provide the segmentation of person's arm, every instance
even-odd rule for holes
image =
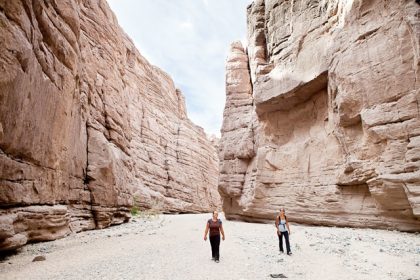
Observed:
[[[290,228],[287,217],[286,219],[286,225],[290,236],[291,233]]]
[[[222,236],[222,240],[225,240],[225,236],[223,226],[224,225],[220,224],[220,231]]]
[[[279,216],[276,217],[275,225],[277,232],[277,234],[280,234],[279,227],[278,229],[279,223]]]
[[[204,235],[204,241],[208,240],[207,239],[207,235],[209,230],[209,223],[207,222]]]

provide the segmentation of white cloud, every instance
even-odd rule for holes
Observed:
[[[179,22],[178,26],[182,29],[186,30],[191,29],[189,30],[193,29],[193,25],[191,21],[181,21],[183,22]]]
[[[230,43],[236,40],[240,40],[246,37],[246,7],[250,0],[205,0],[201,1],[193,0],[107,0],[117,16],[119,23],[136,44],[140,52],[153,64],[158,66],[171,75],[175,83],[182,91],[186,98],[188,114],[191,120],[204,128],[207,133],[219,135],[223,114],[225,99],[224,81],[225,75],[225,61]]]

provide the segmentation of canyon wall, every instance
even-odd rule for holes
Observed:
[[[63,1],[19,0],[14,1],[0,0],[0,250],[15,249],[29,242],[57,239],[73,232],[104,227],[128,221],[131,207],[135,204],[142,209],[155,209],[165,212],[198,212],[211,211],[221,203],[217,189],[218,163],[216,148],[201,128],[192,123],[187,116],[184,98],[168,75],[144,59],[121,28],[105,0],[67,0]]]
[[[255,0],[248,8],[248,46],[244,49],[240,43],[233,43],[226,65],[226,105],[219,149],[220,169],[219,191],[222,197],[224,210],[228,218],[255,221],[273,220],[281,207],[285,208],[289,219],[294,222],[322,225],[384,228],[412,231],[420,231],[420,70],[420,6],[414,1],[396,0],[321,1],[303,0],[293,1]]]

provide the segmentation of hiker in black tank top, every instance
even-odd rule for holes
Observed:
[[[283,253],[284,252],[283,247],[283,237],[284,237],[286,245],[287,253],[287,255],[292,255],[292,253],[290,247],[289,236],[291,233],[290,228],[285,212],[284,208],[282,208],[279,214],[276,218],[275,224],[277,233],[279,240],[279,248],[281,253]]]
[[[220,233],[222,236],[222,240],[225,240],[224,230],[223,229],[222,222],[218,217],[218,212],[214,210],[212,219],[209,219],[207,222],[204,235],[204,239],[206,242],[208,233],[209,233],[209,238],[211,246],[212,254],[212,260],[219,262],[219,257],[220,237]]]

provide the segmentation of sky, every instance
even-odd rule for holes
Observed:
[[[188,114],[192,121],[205,129],[206,133],[220,136],[225,100],[225,63],[229,48],[231,42],[239,40],[246,42],[246,8],[253,0],[108,0],[109,5],[116,15],[119,23],[125,31],[131,38],[142,55],[150,62],[171,75],[177,88],[181,89],[185,96]]]

